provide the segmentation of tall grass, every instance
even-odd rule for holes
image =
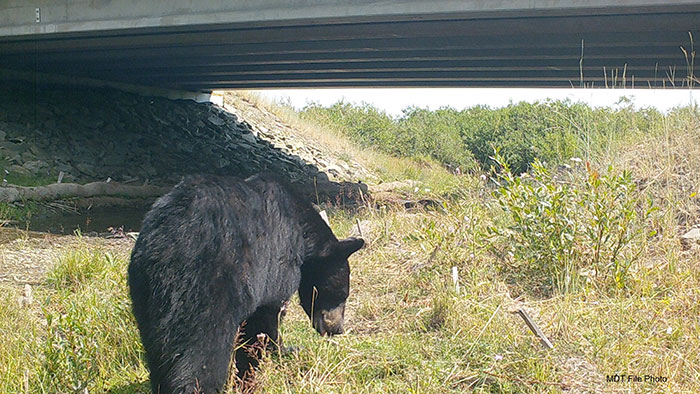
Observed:
[[[122,251],[91,249],[86,247],[69,252],[59,259],[47,275],[46,283],[38,288],[35,306],[20,308],[15,300],[3,300],[0,316],[0,327],[9,335],[3,335],[0,344],[0,368],[4,369],[0,383],[0,393],[74,393],[93,392],[130,393],[147,391],[147,373],[142,360],[143,353],[128,299],[126,283],[126,257]],[[6,288],[3,294],[15,294],[14,288]]]

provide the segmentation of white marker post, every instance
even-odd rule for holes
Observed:
[[[452,269],[452,278],[453,284],[455,288],[456,293],[458,294],[460,293],[459,278],[458,270],[456,266],[453,266]]]

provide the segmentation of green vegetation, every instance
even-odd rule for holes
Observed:
[[[660,392],[700,392],[700,324],[698,249],[682,250],[677,236],[700,221],[700,118],[697,108],[683,108],[664,116],[653,111],[599,110],[561,102],[533,105],[517,104],[503,110],[471,109],[486,113],[463,130],[482,130],[483,151],[469,150],[480,167],[491,170],[486,180],[475,175],[453,175],[432,163],[457,163],[425,151],[413,156],[403,145],[375,140],[374,149],[419,159],[397,158],[351,145],[341,136],[330,134],[350,157],[376,172],[380,181],[415,175],[422,183],[418,188],[404,191],[407,198],[434,198],[443,204],[436,210],[412,210],[368,204],[349,210],[328,207],[330,222],[338,236],[347,236],[359,220],[369,245],[352,258],[352,286],[346,314],[346,335],[321,339],[294,300],[281,330],[285,344],[300,348],[295,354],[266,356],[257,377],[259,393],[445,393]],[[19,289],[3,286],[0,318],[0,392],[26,392],[32,393],[75,392],[87,387],[90,392],[131,393],[149,390],[143,352],[130,311],[126,282],[127,251],[86,246],[63,253],[35,294],[38,306],[20,308],[15,301]],[[554,350],[544,349],[513,310],[524,307],[554,344]],[[619,373],[667,377],[663,383],[608,383],[605,376]],[[493,117],[509,127],[487,131]],[[366,124],[398,125],[407,119],[375,121]],[[437,115],[423,111],[425,118],[437,123]],[[453,266],[458,271],[458,290],[452,279]],[[533,136],[527,144],[511,136]],[[454,110],[440,110],[458,116],[469,117]]]
[[[109,251],[86,247],[68,252],[57,261],[35,296],[37,305],[24,309],[17,306],[14,296],[16,292],[3,289],[4,297],[0,311],[0,331],[11,334],[0,339],[0,393],[82,393],[85,388],[90,392],[131,393],[148,390],[147,371],[142,360],[143,351],[131,311],[126,282],[126,267],[129,259],[122,251],[118,256]]]
[[[38,203],[29,201],[22,203],[14,203],[0,202],[0,221],[5,221],[28,222],[35,213],[42,212],[42,207]]]
[[[603,175],[589,167],[584,169],[579,167],[554,175],[537,160],[532,163],[532,172],[522,177],[514,177],[502,156],[497,154],[495,159],[504,169],[496,176],[500,186],[494,193],[498,204],[506,215],[487,230],[494,236],[494,250],[502,259],[501,271],[513,276],[512,282],[527,289],[549,293],[554,289],[563,294],[584,287],[583,279],[600,288],[612,287],[618,290],[627,287],[626,278],[630,267],[639,257],[645,235],[645,225],[655,209],[650,199],[644,208],[643,195],[639,194],[629,172],[617,173],[611,165]],[[656,235],[654,230],[648,236]]]
[[[417,108],[407,108],[400,117],[395,119],[368,104],[355,105],[342,101],[328,107],[309,105],[300,112],[301,117],[338,130],[363,147],[370,147],[397,156],[418,159],[429,157],[446,166],[458,166],[464,171],[478,169],[489,170],[495,163],[490,159],[495,148],[499,148],[515,175],[526,171],[535,158],[551,163],[566,160],[576,156],[585,158],[609,148],[611,142],[633,133],[649,134],[659,129],[664,119],[662,114],[652,109],[636,110],[629,104],[616,109],[608,108],[592,108],[584,104],[565,101],[546,101],[533,104],[525,103],[512,104],[500,109],[479,106],[460,111],[446,107],[435,111]]]
[[[28,222],[33,215],[41,214],[46,211],[41,204],[31,201],[17,202],[14,203],[0,202],[0,222],[10,221],[13,222]],[[54,183],[56,179],[55,177],[43,176],[22,175],[17,173],[12,172],[5,175],[4,179],[9,185],[28,186],[42,186]],[[0,159],[0,173],[9,167],[6,159]]]

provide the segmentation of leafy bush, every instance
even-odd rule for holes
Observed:
[[[503,247],[502,254],[506,263],[502,270],[540,293],[548,293],[554,290],[564,293],[580,289],[586,280],[595,286],[618,289],[626,288],[630,266],[639,257],[640,243],[645,237],[644,223],[654,209],[650,201],[645,204],[629,174],[625,172],[618,173],[611,166],[603,176],[586,164],[585,176],[565,170],[555,175],[536,159],[532,166],[532,171],[522,176],[514,176],[504,158],[497,153],[495,159],[504,169],[496,176],[499,187],[494,193],[498,204],[505,214],[503,222],[490,227],[489,231]]]
[[[636,110],[628,105],[617,109],[607,108],[594,109],[584,104],[567,101],[545,101],[532,104],[523,102],[496,109],[483,106],[476,106],[461,111],[450,108],[441,108],[434,111],[417,108],[406,108],[401,116],[394,118],[366,103],[356,105],[341,101],[328,107],[312,104],[301,110],[302,117],[339,130],[364,147],[370,147],[396,156],[417,158],[429,157],[446,166],[460,167],[464,172],[478,168],[487,172],[494,164],[490,157],[494,147],[499,148],[507,158],[511,170],[517,175],[526,171],[535,158],[551,163],[560,162],[574,156],[590,157],[610,148],[610,142],[623,138],[631,132],[649,133],[657,129],[664,118],[662,114],[652,109]]]
[[[455,131],[454,119],[441,113],[415,108],[404,109],[404,116],[399,119],[394,119],[384,112],[366,103],[355,105],[345,102],[338,102],[327,108],[312,104],[302,109],[301,116],[305,119],[315,121],[325,126],[335,128],[363,147],[370,147],[398,157],[408,157],[420,159],[431,158],[445,165],[467,169],[473,168],[475,163],[472,154],[462,146],[461,138]]]

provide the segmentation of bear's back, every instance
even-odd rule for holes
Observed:
[[[188,294],[192,287],[207,289],[206,294],[231,300],[231,304],[257,305],[283,296],[289,297],[298,287],[301,266],[307,247],[305,237],[308,225],[302,216],[318,216],[311,206],[289,190],[288,186],[270,175],[252,177],[246,180],[234,177],[199,175],[186,177],[167,194],[157,200],[146,216],[132,255],[132,272],[139,272],[160,287],[166,287],[164,294]],[[319,233],[333,237],[329,228],[324,224]],[[175,301],[164,299],[162,308],[170,308]]]

